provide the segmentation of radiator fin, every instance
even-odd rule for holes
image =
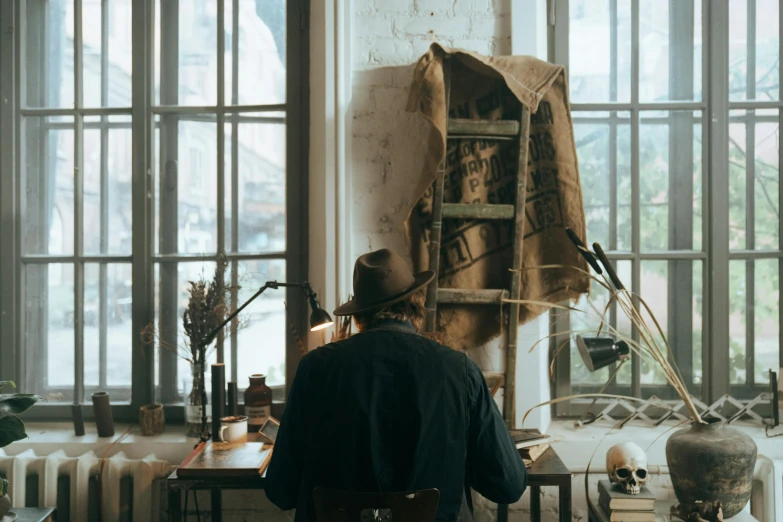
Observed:
[[[144,522],[160,520],[161,504],[159,481],[167,476],[173,467],[167,462],[159,460],[153,454],[140,459],[129,459],[122,451],[105,460],[99,487],[100,459],[94,452],[88,452],[76,457],[68,457],[62,449],[45,456],[37,456],[32,449],[11,457],[0,449],[0,476],[8,479],[11,484],[9,493],[13,506],[57,507],[58,522],[79,521],[99,521],[99,505],[105,521]],[[102,498],[99,502],[99,490]]]

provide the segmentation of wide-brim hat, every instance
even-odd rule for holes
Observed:
[[[387,249],[381,249],[361,256],[356,260],[353,277],[353,298],[344,304],[336,308],[333,313],[336,316],[347,316],[380,308],[396,303],[406,298],[432,281],[435,276],[435,272],[430,270],[414,273],[405,261],[397,254]]]

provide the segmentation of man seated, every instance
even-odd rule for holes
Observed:
[[[418,334],[424,319],[424,289],[435,276],[433,270],[414,274],[399,255],[385,249],[360,256],[354,266],[354,298],[334,311],[337,316],[352,315],[360,333],[316,349],[302,358],[294,379],[267,474],[266,491],[269,499],[282,509],[296,509],[296,522],[316,521],[312,495],[315,487],[368,492],[393,492],[437,488],[440,492],[437,521],[472,520],[471,487],[493,502],[508,504],[518,501],[526,487],[526,470],[479,368],[467,356]]]

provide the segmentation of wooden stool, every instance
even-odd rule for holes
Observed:
[[[439,502],[439,491],[434,489],[406,492],[375,493],[346,491],[323,488],[315,488],[313,495],[316,513],[318,522],[352,522],[375,521],[371,510],[380,510],[391,512],[393,521],[420,522],[434,522]]]

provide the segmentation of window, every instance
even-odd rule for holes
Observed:
[[[781,366],[779,278],[781,264],[779,159],[781,14],[777,0],[557,0],[553,14],[554,61],[567,67],[589,242],[599,242],[609,254],[622,280],[649,303],[666,334],[690,393],[710,404],[726,393],[748,400],[768,388],[768,371]],[[597,392],[615,367],[588,373],[573,342],[561,335],[552,342],[553,350],[566,343],[556,363],[556,395]],[[662,376],[635,357],[622,367],[607,392],[676,399]],[[595,314],[556,313],[552,322],[554,332],[597,329]],[[638,338],[623,313],[610,306],[609,318],[617,329]],[[594,284],[590,300],[601,311],[609,298]],[[558,415],[580,415],[585,405],[561,403]],[[579,307],[592,310],[585,299]]]
[[[0,255],[3,318],[0,336],[0,377],[15,380],[22,390],[48,398],[28,416],[69,418],[71,403],[88,403],[93,391],[109,391],[117,419],[135,420],[140,405],[154,401],[176,406],[189,389],[190,367],[171,350],[142,343],[140,331],[153,321],[166,344],[186,346],[182,323],[189,281],[203,275],[210,279],[220,259],[227,260],[224,278],[237,307],[268,280],[305,280],[307,139],[306,57],[300,27],[306,18],[300,2],[239,0],[154,0],[21,0],[1,3],[0,19],[17,20],[23,29],[0,41],[0,98],[13,100],[12,109],[0,108],[0,208],[4,249]],[[228,378],[243,386],[249,373],[265,373],[278,401],[285,397],[285,385],[299,359],[289,322],[304,333],[308,319],[300,290],[267,291],[244,312],[245,327],[217,343],[211,361],[226,362]],[[181,420],[182,407],[171,407],[166,417]],[[242,47],[230,35],[254,34]]]

